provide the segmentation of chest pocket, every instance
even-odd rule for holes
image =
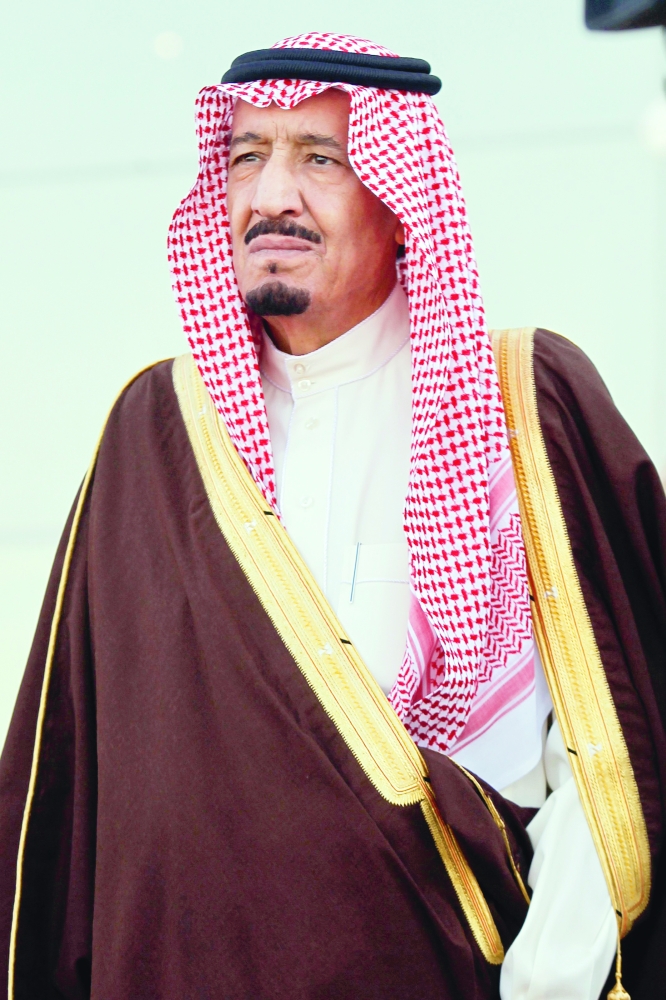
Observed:
[[[395,543],[377,543],[345,546],[342,578],[335,610],[340,620],[372,674],[387,694],[397,676],[403,657],[407,633],[409,606],[408,550],[406,540]]]

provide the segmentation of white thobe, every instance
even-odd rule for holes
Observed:
[[[408,484],[411,428],[411,362],[407,298],[398,284],[380,309],[353,329],[313,353],[297,356],[282,353],[265,334],[260,368],[275,464],[279,508],[285,527],[380,687],[388,693],[398,673],[405,646],[409,605],[408,552],[403,527],[403,508]],[[501,1000],[596,1000],[611,966],[616,944],[616,922],[601,866],[585,819],[557,724],[553,725],[540,763],[503,792],[518,804],[542,806],[527,830],[536,852],[527,878],[534,894],[525,924],[506,956],[500,982]],[[545,800],[547,778],[552,794]]]

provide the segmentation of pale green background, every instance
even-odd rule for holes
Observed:
[[[0,397],[2,491],[0,495],[0,741],[8,722],[57,539],[109,405],[120,386],[139,366],[185,349],[169,285],[164,238],[172,211],[195,178],[193,103],[198,88],[217,80],[236,54],[305,30],[330,30],[368,36],[402,53],[428,58],[444,84],[437,100],[457,151],[472,223],[489,320],[494,326],[543,325],[564,333],[592,355],[621,407],[662,470],[666,468],[662,391],[666,374],[666,159],[649,145],[642,121],[660,95],[666,60],[659,30],[609,36],[584,32],[581,0],[297,0],[188,0],[26,1],[4,5],[0,21],[0,163],[2,387]]]

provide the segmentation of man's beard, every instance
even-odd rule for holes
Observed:
[[[255,314],[266,317],[298,315],[304,313],[309,307],[311,303],[311,295],[307,289],[290,287],[280,281],[266,282],[253,290],[248,291],[245,297],[247,304]]]
[[[281,316],[300,315],[308,309],[311,303],[311,295],[307,289],[290,287],[279,280],[263,284],[247,293],[245,299],[248,306],[259,316]],[[307,228],[284,216],[262,219],[247,232],[243,240],[247,246],[257,237],[269,234],[277,234],[306,240],[314,244],[321,244],[322,240],[321,234]],[[273,264],[269,269],[271,273],[275,273],[277,266]]]

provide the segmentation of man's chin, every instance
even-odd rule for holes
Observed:
[[[308,289],[289,285],[281,281],[266,281],[246,293],[245,300],[249,308],[256,314],[263,317],[299,315],[304,313],[309,307],[311,303],[311,295]]]

